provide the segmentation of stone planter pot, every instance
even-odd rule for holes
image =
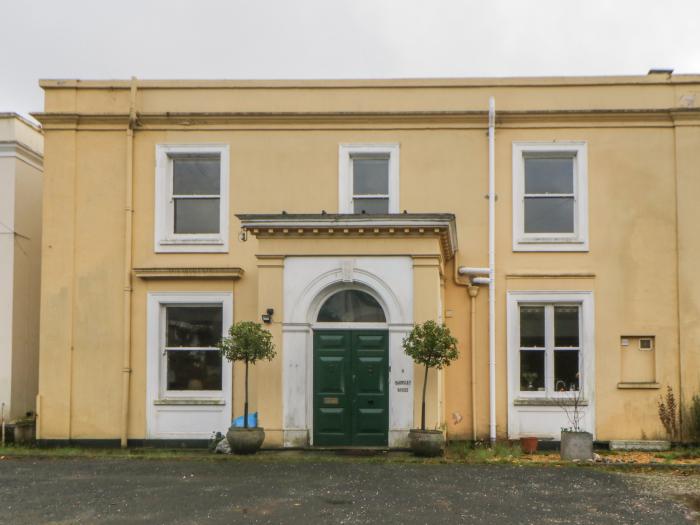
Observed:
[[[537,451],[538,445],[538,437],[524,437],[520,439],[521,449],[523,453],[528,454],[533,454]]]
[[[226,438],[230,446],[232,453],[237,454],[254,454],[260,449],[265,437],[264,429],[260,427],[250,428],[230,427],[226,435]]]
[[[35,438],[35,432],[36,424],[34,420],[20,420],[13,423],[14,429],[13,428],[14,438],[14,443],[19,444],[29,444],[34,442]]]
[[[409,440],[411,449],[415,455],[426,457],[436,457],[443,455],[445,441],[442,431],[436,430],[427,430],[411,429],[409,432]]]
[[[561,458],[565,460],[576,460],[583,461],[593,459],[593,437],[591,433],[581,431],[577,432],[571,431],[561,431],[561,437],[560,448]]]

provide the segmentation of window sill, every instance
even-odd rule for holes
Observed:
[[[567,398],[536,398],[515,398],[513,401],[514,406],[552,406],[556,407],[567,406],[574,406],[576,401],[575,399]],[[577,406],[588,406],[588,400],[580,400]]]
[[[587,240],[566,238],[562,239],[552,238],[529,238],[527,239],[516,239],[513,243],[513,251],[526,252],[577,252],[575,251],[585,252],[589,251]]]
[[[214,238],[208,237],[194,237],[188,238],[185,237],[181,238],[173,238],[163,239],[159,241],[159,244],[164,245],[180,245],[184,244],[186,245],[195,244],[218,245],[224,245],[223,240],[219,237]]]
[[[222,406],[227,404],[224,399],[213,399],[203,398],[199,399],[195,398],[179,398],[177,399],[171,398],[154,400],[153,404],[157,406]]]
[[[228,252],[228,244],[221,238],[189,238],[185,239],[161,239],[156,242],[155,253],[175,253],[179,252],[183,253],[222,252]]]
[[[618,389],[661,389],[661,384],[654,382],[620,382],[616,385]]]

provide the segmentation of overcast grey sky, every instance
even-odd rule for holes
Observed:
[[[645,74],[650,67],[673,67],[677,73],[700,73],[700,0],[211,0],[0,0],[2,64],[0,68],[0,111],[30,112],[43,110],[42,92],[37,84],[39,78],[227,78],[359,78]]]

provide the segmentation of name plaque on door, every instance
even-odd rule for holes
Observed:
[[[338,405],[339,403],[339,399],[336,397],[324,397],[323,399],[323,403],[329,405]]]

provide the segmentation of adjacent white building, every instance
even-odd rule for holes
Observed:
[[[41,129],[27,120],[14,113],[0,113],[0,402],[3,406],[4,417],[7,422],[23,416],[28,412],[35,410],[35,400],[38,387],[39,328],[42,181],[43,167],[43,137]]]

